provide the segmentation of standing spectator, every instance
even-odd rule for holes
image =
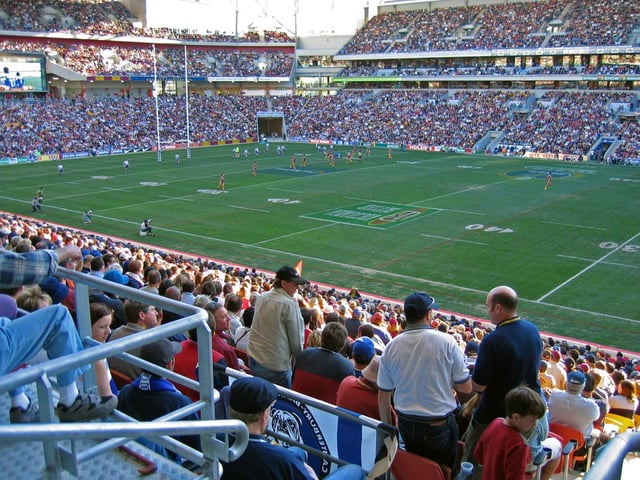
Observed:
[[[321,339],[321,347],[310,347],[303,350],[296,359],[293,377],[292,388],[299,392],[335,405],[338,387],[343,379],[348,376],[353,375],[354,371],[353,364],[340,353],[346,343],[348,334],[346,329],[341,323],[331,322],[322,330]]]
[[[381,421],[388,423],[393,421],[391,401],[392,394],[398,418],[398,428],[405,442],[407,451],[426,457],[455,470],[457,462],[458,429],[454,413],[457,406],[454,390],[464,394],[471,393],[471,381],[462,350],[458,346],[452,336],[430,328],[433,312],[437,307],[433,298],[424,292],[410,294],[405,300],[404,307],[407,322],[405,330],[388,344],[381,358],[377,382],[379,390],[378,398]]]
[[[533,389],[536,393],[541,394],[538,377],[542,348],[541,338],[537,329],[532,323],[519,317],[517,312],[518,300],[516,291],[507,286],[498,286],[489,292],[486,299],[489,318],[496,327],[494,331],[483,338],[472,374],[473,389],[481,395],[479,403],[463,437],[464,445],[463,461],[468,461],[474,464],[473,479],[480,478],[482,470],[473,454],[476,445],[482,433],[495,418],[505,416],[505,398],[507,393],[514,388],[523,385]]]
[[[479,462],[484,466],[482,480],[508,480],[523,479],[525,475],[527,466],[531,460],[530,449],[522,435],[535,428],[538,419],[544,416],[546,412],[546,407],[540,395],[528,387],[518,387],[507,393],[505,401],[506,418],[495,418],[480,438],[475,449],[475,455]]]
[[[299,286],[309,283],[291,266],[283,266],[276,273],[273,289],[258,297],[249,344],[249,355],[250,369],[254,375],[262,377],[287,388],[291,387],[292,371],[291,362],[302,350],[304,339],[304,324],[298,303],[295,297]]]

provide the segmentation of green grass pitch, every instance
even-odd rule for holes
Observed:
[[[39,185],[45,187],[43,212],[32,215],[43,220],[249,266],[273,271],[283,264],[304,260],[304,276],[316,281],[399,299],[416,290],[425,290],[437,298],[442,309],[485,318],[485,294],[491,287],[502,284],[513,286],[520,295],[520,313],[534,321],[541,330],[638,352],[640,343],[640,169],[517,158],[395,151],[389,160],[386,150],[377,149],[348,165],[344,159],[348,147],[335,147],[342,155],[331,168],[312,145],[286,144],[286,155],[278,157],[273,143],[269,154],[253,155],[254,145],[248,145],[250,159],[232,159],[232,145],[192,150],[191,160],[183,149],[179,168],[174,161],[174,152],[166,151],[160,163],[155,152],[63,161],[65,174],[58,176],[55,162],[7,166],[0,168],[0,210],[31,216],[31,200]],[[151,216],[157,237],[139,238],[138,229],[141,220]],[[86,209],[94,209],[94,224],[83,225],[80,218]],[[226,192],[217,191],[219,174],[226,176]],[[551,189],[543,190],[548,170],[554,175]],[[297,171],[288,167],[292,154],[298,154]],[[121,165],[124,157],[131,161],[128,174]],[[307,167],[301,167],[301,154],[308,153]],[[251,174],[253,160],[257,162],[257,176]]]

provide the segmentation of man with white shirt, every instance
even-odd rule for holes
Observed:
[[[552,391],[548,401],[549,417],[550,422],[559,423],[576,429],[582,432],[585,437],[591,436],[594,426],[593,422],[599,418],[600,414],[600,409],[594,400],[582,396],[582,391],[586,382],[586,376],[581,371],[573,371],[567,376],[566,391],[556,390]]]

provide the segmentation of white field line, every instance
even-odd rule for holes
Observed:
[[[484,246],[488,244],[481,242],[479,242],[470,241],[459,239],[441,236],[431,235],[425,234],[421,234],[421,236],[431,238],[441,239],[451,241],[466,243]]]
[[[587,226],[581,225],[570,224],[558,222],[545,221],[544,224],[550,224],[571,227],[589,229],[604,231],[607,231],[608,229],[600,227]]]

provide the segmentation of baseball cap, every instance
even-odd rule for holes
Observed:
[[[278,390],[272,383],[264,379],[257,377],[244,377],[234,381],[231,385],[229,396],[229,406],[234,410],[241,413],[250,414],[263,412],[268,407],[278,398]]]
[[[46,277],[40,285],[41,290],[51,296],[53,304],[58,304],[62,302],[67,296],[69,292],[69,289],[67,285],[61,282],[54,276]]]
[[[438,310],[439,308],[433,297],[424,292],[416,292],[411,294],[405,299],[404,306],[405,314],[408,320],[418,320],[424,317],[430,309]]]
[[[142,359],[159,366],[164,367],[170,362],[174,355],[182,350],[180,343],[171,341],[167,339],[161,339],[152,343],[142,346],[140,352],[140,356]]]
[[[301,277],[297,270],[290,266],[282,266],[276,273],[276,279],[284,280],[287,281],[291,281],[299,285],[311,283],[309,281]]]
[[[573,371],[568,374],[567,379],[566,387],[567,391],[577,393],[581,392],[583,387],[586,382],[586,377],[584,373],[580,371]]]
[[[106,280],[123,285],[127,285],[129,282],[129,278],[116,270],[108,270],[104,275],[103,279]]]
[[[357,360],[361,363],[365,363],[371,360],[371,359],[375,354],[375,347],[373,342],[371,338],[365,337],[359,337],[353,342],[352,347],[352,357]]]

